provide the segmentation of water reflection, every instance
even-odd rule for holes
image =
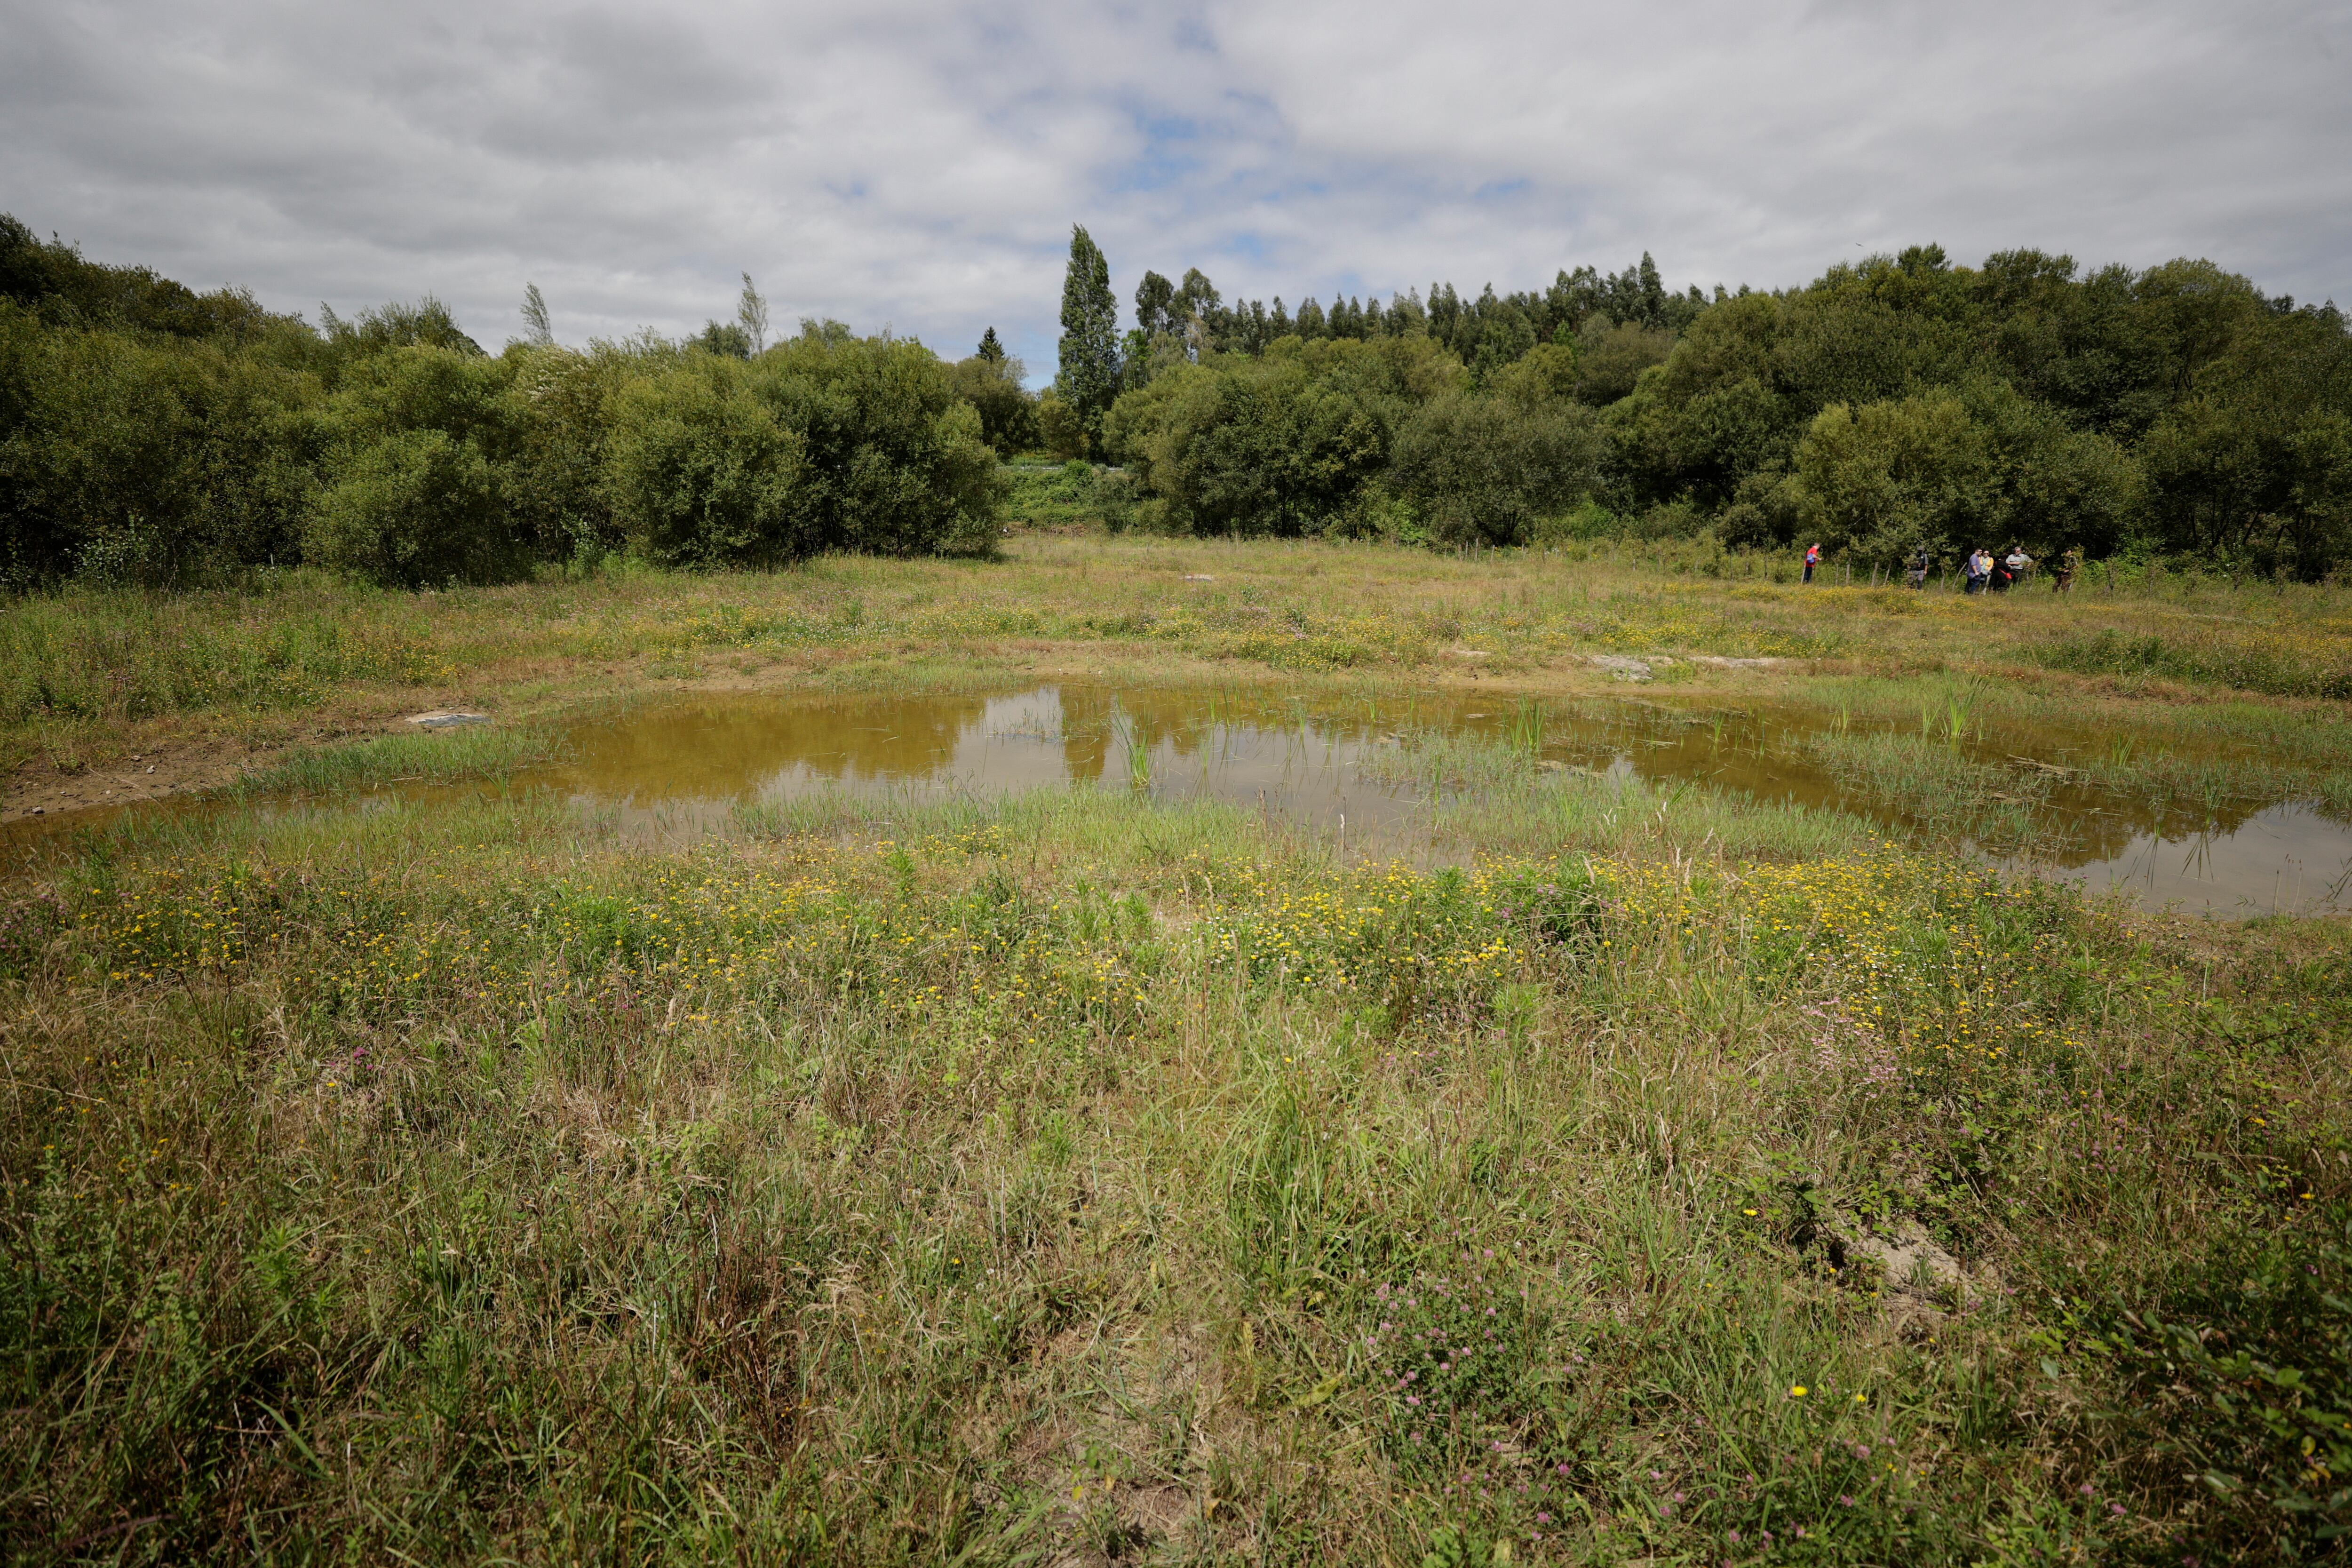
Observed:
[[[2248,915],[2347,909],[2347,883],[2352,883],[2352,848],[2345,825],[2328,819],[2304,803],[2289,802],[2261,809],[2227,830],[2217,828],[2172,837],[2154,833],[2137,833],[2122,851],[2092,862],[2070,866],[2014,862],[2021,868],[2084,884],[2096,892],[2120,887],[2155,906],[2174,902],[2215,912]]]
[[[1938,832],[1950,826],[1834,773],[1814,742],[1831,725],[1819,711],[1769,707],[1695,712],[1632,701],[1541,713],[1495,697],[1434,695],[1311,707],[1256,692],[1048,686],[999,697],[787,699],[738,696],[686,699],[573,730],[574,760],[550,777],[582,798],[618,806],[629,826],[691,834],[721,823],[742,802],[787,801],[828,789],[993,793],[1068,785],[1148,790],[1156,799],[1220,799],[1345,834],[1351,849],[1407,854],[1425,847],[1423,809],[1444,781],[1392,782],[1400,770],[1365,766],[1375,753],[1417,733],[1510,735],[1552,763],[1644,780],[1704,782],[1758,798],[1864,814],[1897,830]],[[2041,789],[2015,819],[2031,826],[2010,839],[1982,838],[1981,852],[2003,865],[2218,913],[2343,909],[2352,874],[2352,830],[2299,802],[2163,800],[2090,788],[2073,775]],[[2028,740],[2012,733],[1972,750],[2006,766]]]
[[[2223,914],[2352,909],[2352,830],[2302,801],[2144,795],[2095,788],[2057,764],[2082,738],[2014,730],[1921,757],[1916,737],[1854,730],[1815,710],[1765,705],[1696,711],[1635,700],[1547,710],[1493,695],[1429,694],[1310,704],[1250,689],[1113,689],[1047,685],[999,696],[859,696],[698,695],[655,702],[572,726],[566,762],[518,778],[520,786],[551,785],[646,837],[691,837],[730,825],[740,810],[839,792],[994,795],[1047,786],[1141,790],[1160,800],[1218,799],[1339,836],[1350,851],[1423,858],[1433,853],[1427,807],[1450,788],[1444,769],[1398,765],[1407,740],[1464,735],[1510,740],[1551,764],[1643,780],[1698,782],[1772,801],[1863,814],[1898,832],[1972,840],[1989,859],[2021,869]],[[11,825],[0,834],[10,855],[122,813],[121,807]],[[1874,774],[1853,766],[1855,738],[1894,751],[1916,773]],[[1939,797],[1917,781],[1946,766],[1969,786]],[[201,800],[137,808],[143,815],[218,809]]]
[[[1160,800],[1219,799],[1345,832],[1352,847],[1406,848],[1397,830],[1411,827],[1422,795],[1409,787],[1364,781],[1358,767],[1369,750],[1396,744],[1397,726],[1474,727],[1496,716],[1465,704],[1420,700],[1386,710],[1367,704],[1352,713],[1288,710],[1222,694],[1050,687],[999,697],[792,700],[729,697],[688,700],[575,727],[569,734],[572,761],[541,776],[582,798],[619,810],[625,827],[690,834],[716,825],[745,803],[792,801],[830,789],[992,794],[1069,785],[1144,790]]]

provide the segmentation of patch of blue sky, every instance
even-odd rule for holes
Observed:
[[[1199,123],[1189,117],[1150,114],[1139,111],[1132,118],[1142,141],[1138,152],[1112,171],[1105,182],[1106,193],[1121,194],[1163,191],[1201,173],[1204,165],[1197,148],[1203,136]]]

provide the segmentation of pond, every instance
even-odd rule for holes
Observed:
[[[1452,858],[1433,832],[1432,808],[1463,794],[1443,754],[1448,739],[1475,738],[1519,749],[1534,768],[1710,785],[1774,801],[1859,813],[1898,833],[1956,841],[2003,866],[2224,916],[2352,910],[2352,828],[2310,799],[2240,789],[2227,763],[2206,765],[2201,787],[2118,787],[2067,748],[2030,733],[1935,735],[1927,715],[1914,731],[1769,703],[1701,709],[1646,699],[1544,706],[1506,697],[1448,693],[1307,703],[1251,688],[1111,688],[1050,683],[994,695],[690,694],[646,702],[571,724],[562,762],[517,775],[518,785],[554,788],[640,837],[667,841],[728,828],[792,802],[841,791],[924,798],[1069,787],[1145,792],[1160,801],[1223,800],[1330,836],[1350,854]],[[16,823],[1,831],[16,852],[128,811],[218,809],[206,802],[167,803]]]
[[[635,830],[693,834],[721,825],[743,809],[835,790],[981,794],[1076,785],[1232,802],[1330,832],[1356,853],[1412,855],[1427,847],[1428,806],[1450,790],[1443,772],[1423,778],[1403,759],[1411,741],[1461,734],[1526,747],[1544,764],[1651,780],[1699,782],[1771,800],[1858,812],[1897,830],[1960,837],[2000,864],[2225,915],[2352,908],[2352,829],[2305,801],[2099,788],[2063,760],[2016,755],[1978,738],[1962,747],[1930,746],[1889,731],[1858,733],[1816,711],[1763,706],[1695,711],[1649,700],[1544,708],[1503,698],[1450,694],[1308,704],[1247,689],[1041,687],[994,696],[784,698],[757,695],[687,697],[572,727],[570,760],[542,776],[583,800],[604,803]]]

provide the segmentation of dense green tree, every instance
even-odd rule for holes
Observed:
[[[413,304],[395,300],[345,320],[328,306],[321,305],[321,326],[333,360],[338,364],[356,363],[397,348],[425,346],[476,356],[484,353],[478,342],[463,331],[446,305],[429,294]]]
[[[1891,563],[1923,547],[1939,556],[1979,543],[2004,549],[2009,541],[1969,538],[1969,529],[1987,513],[1991,474],[1986,437],[1957,397],[1942,394],[1861,405],[1832,405],[1816,416],[1795,450],[1795,475],[1811,504],[1810,525],[1825,547]]]
[[[235,351],[219,338],[194,341],[72,326],[53,329],[11,300],[0,300],[0,585],[17,585],[74,572],[116,581],[162,584],[205,581],[244,563],[295,560],[303,500],[312,485],[318,427],[309,414],[322,394],[317,376]]]
[[[1367,489],[1386,469],[1395,430],[1417,406],[1462,384],[1459,362],[1426,339],[1302,340],[1293,337],[1255,360],[1229,355],[1212,363],[1179,365],[1121,399],[1105,426],[1108,447],[1158,500],[1164,525],[1196,533],[1301,534],[1346,526],[1367,499]]]
[[[247,343],[299,323],[297,319],[266,311],[247,291],[226,289],[202,294],[143,267],[110,266],[84,259],[75,247],[54,239],[44,242],[14,216],[0,212],[0,294],[49,324],[121,328],[183,338],[223,337]]]
[[[1736,543],[1793,543],[1801,532],[1873,557],[1974,543],[2162,551],[2230,571],[2317,575],[2352,566],[2352,332],[2334,307],[2297,307],[2204,261],[2083,270],[2068,257],[2016,249],[1966,268],[1932,245],[1836,266],[1801,289],[1673,292],[1649,257],[1615,273],[1561,269],[1548,289],[1464,298],[1448,283],[1380,300],[1224,301],[1203,272],[1147,276],[1124,346],[1101,253],[1075,230],[1056,387],[1033,399],[992,329],[961,364],[827,321],[762,353],[766,310],[747,276],[735,318],[679,343],[648,334],[573,352],[555,344],[542,296],[526,289],[523,334],[492,360],[433,299],[301,322],[231,291],[202,296],[142,268],[103,266],[0,218],[0,581],[25,586],[72,574],[169,584],[231,574],[247,563],[306,560],[400,584],[488,578],[624,546],[682,564],[784,560],[814,549],[986,550],[1001,510],[996,454],[1035,447],[1128,462],[1159,525],[1203,531],[1384,531],[1401,539],[1521,539],[1588,489],[1644,528],[1712,527]]]
[[[714,320],[707,321],[705,327],[691,342],[693,345],[711,354],[748,361],[755,352],[754,340],[739,321],[720,322]]]
[[[1082,226],[1073,229],[1062,301],[1057,389],[1065,401],[1076,410],[1090,436],[1099,430],[1100,419],[1119,390],[1119,353],[1117,301],[1111,290],[1108,261]]]
[[[525,570],[531,552],[507,481],[508,464],[520,447],[521,410],[510,393],[514,362],[420,342],[393,348],[352,363],[321,414],[327,442],[320,486],[303,524],[305,559],[396,586],[503,579]]]
[[[1410,501],[1429,538],[1441,544],[1510,545],[1528,542],[1538,520],[1568,510],[1591,488],[1602,444],[1591,411],[1559,397],[1480,395],[1456,390],[1439,396],[1415,411],[1396,435],[1393,472],[1395,488]]]
[[[971,405],[980,417],[982,438],[1005,458],[1037,447],[1040,438],[1036,415],[1036,400],[1024,387],[1025,369],[1021,361],[1006,354],[991,331],[983,339],[980,352],[951,367],[951,381],[959,395]]]
[[[806,486],[807,446],[800,433],[786,428],[774,407],[760,395],[756,373],[733,358],[691,355],[673,370],[635,380],[618,393],[607,471],[614,517],[632,546],[646,558],[665,564],[703,566],[767,565],[793,560],[818,548],[820,526],[814,497]]]
[[[1180,317],[1176,305],[1176,287],[1164,276],[1148,268],[1139,284],[1135,297],[1138,329],[1147,342],[1155,334],[1178,331]]]
[[[1576,394],[1580,401],[1598,408],[1631,395],[1643,372],[1665,362],[1675,343],[1672,332],[1636,324],[1612,326],[1604,316],[1591,316],[1578,342]]]
[[[1004,515],[1005,486],[976,409],[959,395],[947,367],[919,343],[887,337],[835,339],[820,329],[804,329],[801,336],[772,348],[756,363],[753,385],[786,427],[804,442],[809,548],[896,554],[984,552],[994,548]]]
[[[516,574],[524,559],[509,525],[509,510],[500,472],[478,446],[435,428],[398,430],[351,448],[337,458],[331,479],[314,499],[304,529],[305,557],[312,563],[351,573],[387,586],[415,587],[442,584],[494,581]]]

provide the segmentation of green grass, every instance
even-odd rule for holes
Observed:
[[[410,783],[440,784],[495,776],[554,761],[563,751],[560,739],[545,727],[488,725],[457,726],[445,731],[388,735],[297,751],[240,778],[233,791],[241,795],[323,795],[341,790]]]
[[[1852,797],[1898,815],[1933,836],[1970,838],[1989,845],[2013,846],[2030,840],[2051,786],[2048,773],[1972,760],[1950,739],[1957,709],[1937,716],[1945,721],[1941,736],[1884,731],[1827,730],[1801,739],[1803,754],[1822,767]]]
[[[1230,808],[1089,789],[994,800],[828,797],[748,809],[731,836],[651,853],[543,795],[240,809],[124,826],[11,889],[0,924],[7,1072],[0,1331],[13,1426],[0,1492],[9,1538],[43,1557],[707,1560],[1446,1562],[1690,1558],[1837,1563],[2228,1560],[2305,1550],[2346,1510],[2301,1453],[2343,1463],[2344,1280],[2347,954],[2333,926],[2271,922],[2217,940],[1875,841],[1854,819],[1536,769],[1506,744],[1454,752],[1442,829],[1476,865],[1428,870],[1340,859],[1330,837]],[[1871,1220],[1923,1222],[1968,1268],[1966,1282],[1900,1290],[1853,1248]]]
[[[293,578],[270,597],[22,602],[5,624],[85,727],[133,725],[135,713],[287,711],[270,686],[173,684],[156,672],[265,668],[281,633],[313,708],[473,683],[541,713],[624,660],[788,661],[798,684],[847,690],[968,686],[1075,648],[1139,681],[1209,679],[1235,714],[1260,714],[1271,668],[1300,711],[1360,704],[1403,737],[1362,771],[1433,796],[1412,864],[1348,855],[1333,828],[1129,788],[763,799],[695,842],[632,839],[619,816],[503,778],[552,754],[537,721],[302,752],[200,809],[128,816],[61,842],[0,888],[0,1532],[13,1561],[1063,1563],[2204,1563],[2324,1560],[2352,1524],[2351,947],[2340,921],[2181,921],[1981,868],[1943,848],[2078,785],[2193,800],[2288,786],[2335,801],[2352,758],[2337,705],[2141,672],[2050,672],[2029,650],[2089,604],[2158,636],[2326,636],[2335,592],[2129,581],[2067,606],[1783,586],[1658,551],[1467,562],[1365,548],[1024,539],[1003,566],[828,562],[772,577],[593,579],[416,600]],[[1575,700],[1622,693],[1575,661],[1585,649],[1729,651],[1801,644],[1845,662],[1695,678],[1661,702],[1747,702],[1878,818],[1545,765]],[[1483,740],[1421,721],[1437,671],[1497,719]],[[1960,1271],[1889,1278],[1885,1246],[1926,1237]],[[423,666],[334,664],[397,645]],[[16,734],[68,721],[45,696]],[[2064,780],[2008,760],[2063,752]]]

